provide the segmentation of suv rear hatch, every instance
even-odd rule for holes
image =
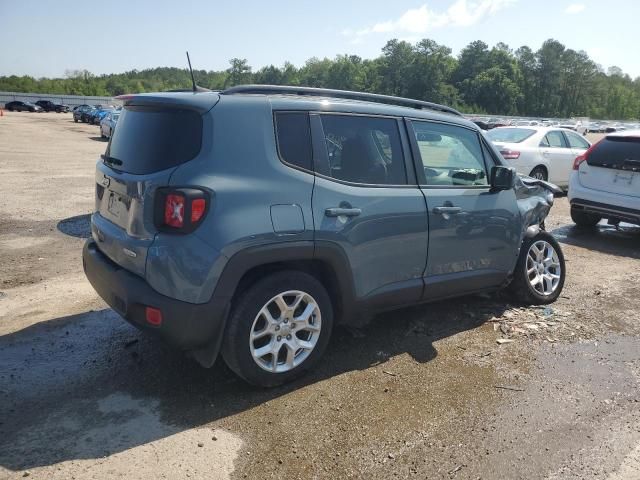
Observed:
[[[217,103],[219,96],[213,93],[184,94],[173,93],[129,96],[124,98],[125,104],[102,160],[97,164],[96,179],[95,214],[92,220],[92,235],[101,251],[122,267],[141,276],[145,274],[146,256],[157,232],[154,222],[154,196],[157,189],[168,185],[172,174],[178,166],[197,157],[201,152],[203,125],[203,114]]]
[[[579,178],[580,184],[591,189],[628,196],[640,197],[640,132],[630,132],[623,134],[609,135],[595,145],[585,154],[587,167],[581,165]]]

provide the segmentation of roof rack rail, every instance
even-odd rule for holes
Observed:
[[[417,109],[427,109],[462,116],[462,114],[453,108],[430,102],[386,95],[332,89],[291,86],[265,85],[240,85],[220,91],[220,93],[225,95],[236,94],[270,94],[322,96],[356,100],[397,105],[409,107]]]

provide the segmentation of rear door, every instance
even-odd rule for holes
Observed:
[[[386,307],[419,301],[423,286],[422,276],[426,262],[428,229],[425,200],[415,181],[415,176],[407,155],[409,147],[403,125],[397,118],[342,114],[311,114],[314,149],[314,168],[316,175],[312,201],[315,230],[316,249],[328,244],[338,245],[344,253],[353,276],[356,300],[365,306]]]
[[[92,225],[92,234],[100,250],[121,266],[140,275],[144,275],[147,250],[153,241],[156,231],[153,220],[155,190],[159,187],[168,185],[171,175],[177,166],[196,157],[201,149],[203,122],[201,114],[195,111],[157,106],[128,106],[123,109],[119,121],[120,125],[111,138],[102,161],[98,162],[96,172],[96,202]]]
[[[581,165],[579,171],[579,181],[585,187],[601,191],[634,197],[640,197],[640,136],[623,135],[605,137],[605,138],[590,151],[586,161],[587,166]]]
[[[568,185],[569,177],[575,157],[576,157],[561,130],[550,130],[543,139],[540,146],[542,155],[549,160],[549,176],[548,180],[553,183],[557,183],[561,185]]]
[[[429,223],[429,245],[427,263],[425,271],[425,299],[445,297],[497,286],[503,283],[512,270],[518,255],[521,223],[514,190],[492,192],[489,186],[488,175],[491,166],[498,162],[476,130],[457,125],[419,120],[407,121],[420,185],[426,199]]]

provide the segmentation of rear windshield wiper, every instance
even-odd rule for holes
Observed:
[[[123,163],[123,161],[119,159],[106,155],[102,154],[101,157],[104,162],[109,164],[112,165],[121,166]]]

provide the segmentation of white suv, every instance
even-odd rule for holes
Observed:
[[[621,221],[640,225],[640,129],[609,134],[581,155],[575,159],[569,187],[568,195],[571,207],[571,217],[578,226],[594,226],[604,217],[613,225]]]

